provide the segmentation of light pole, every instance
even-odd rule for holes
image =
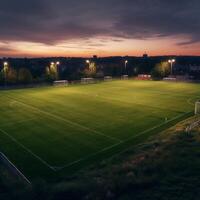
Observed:
[[[51,63],[50,67],[55,69],[56,67],[57,73],[56,79],[60,78],[59,77],[59,67],[57,67],[61,64],[60,63],[59,61],[55,62],[51,62]]]
[[[90,67],[90,60],[86,60],[86,64],[88,65],[88,71]]]
[[[54,62],[51,62],[50,67],[53,68],[54,68],[55,64]]]
[[[4,79],[4,84],[6,88],[7,85],[7,76],[8,66],[8,62],[4,62],[3,65]]]
[[[171,76],[173,73],[173,64],[177,61],[175,59],[171,59],[167,61],[170,63],[171,67]]]
[[[128,60],[126,60],[125,63],[125,76],[126,74],[126,70],[128,62]]]
[[[60,62],[58,60],[56,63],[57,72],[57,76],[59,76],[56,78],[60,79],[60,73],[59,68]]]
[[[86,63],[89,64],[90,64],[90,60],[86,60]]]

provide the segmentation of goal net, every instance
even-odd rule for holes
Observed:
[[[61,80],[57,81],[54,81],[53,85],[54,83],[54,86],[67,86],[68,85],[68,81],[66,80]]]
[[[112,76],[105,76],[104,79],[104,81],[112,81]]]
[[[200,101],[197,101],[195,104],[195,115],[200,114]]]
[[[121,79],[124,80],[128,80],[129,76],[128,78],[128,75],[122,75]]]
[[[82,78],[81,81],[82,84],[90,84],[95,83],[95,82],[94,78]]]

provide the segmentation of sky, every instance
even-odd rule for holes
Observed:
[[[71,56],[90,56],[94,55],[103,56],[123,56],[127,55],[132,56],[138,56],[147,53],[150,55],[200,55],[200,0],[1,0],[0,11],[0,57],[24,57]]]

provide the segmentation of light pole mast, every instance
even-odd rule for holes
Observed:
[[[90,61],[90,60],[86,60],[87,65],[88,63],[88,67],[89,69]]]
[[[57,79],[60,79],[60,72],[59,68],[60,62],[58,61],[56,62],[57,74]]]
[[[127,59],[125,62],[125,74],[126,76],[126,72],[128,61]]]
[[[61,64],[60,63],[59,61],[55,62],[51,62],[50,67],[51,68],[55,71],[56,71],[56,78],[58,81],[59,77],[59,67],[57,67]]]
[[[170,63],[171,69],[171,75],[173,75],[173,64],[177,61],[175,59],[171,59],[167,61]]]
[[[4,85],[6,88],[7,84],[7,76],[8,66],[8,62],[4,62],[3,65],[4,79]]]

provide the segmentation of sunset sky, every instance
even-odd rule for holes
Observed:
[[[0,11],[0,57],[9,57],[7,56],[20,57],[59,56],[90,56],[96,53],[98,56],[129,55],[141,55],[146,52],[151,55],[200,55],[200,0],[1,0]]]

